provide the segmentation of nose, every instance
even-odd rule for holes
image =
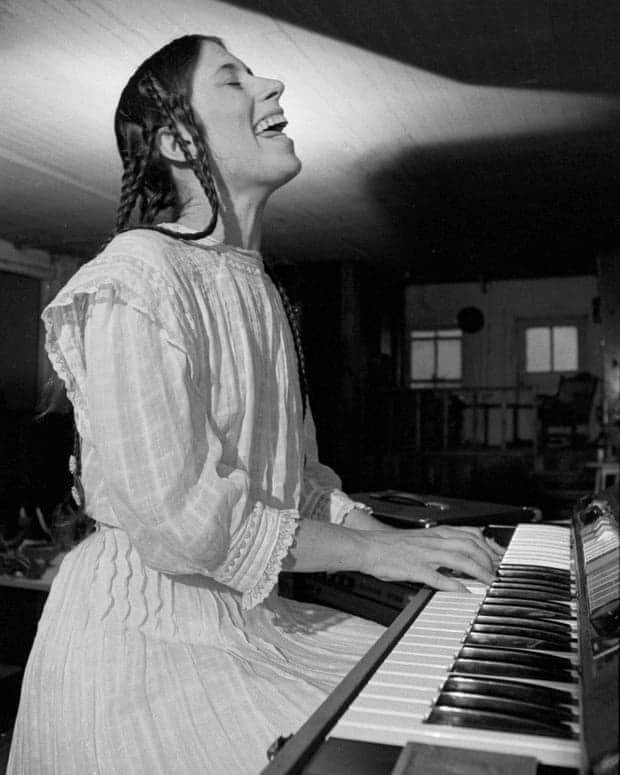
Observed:
[[[263,100],[275,99],[279,99],[285,88],[284,84],[280,81],[275,79],[260,78],[261,84],[260,95]]]

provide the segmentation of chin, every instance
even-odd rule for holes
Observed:
[[[295,154],[291,153],[288,158],[279,160],[278,164],[273,166],[278,169],[272,169],[269,178],[269,186],[273,192],[283,186],[298,175],[302,168],[302,163]]]
[[[291,160],[290,165],[290,169],[284,183],[288,182],[298,175],[302,168],[302,162],[297,156],[293,154]]]

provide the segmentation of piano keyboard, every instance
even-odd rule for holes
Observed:
[[[575,621],[574,582],[571,576],[570,530],[560,525],[519,524],[498,569],[496,581],[488,587],[478,583],[467,583],[470,593],[437,592],[330,732],[332,737],[403,746],[409,741],[534,756],[544,764],[580,769],[581,758],[578,642]]]

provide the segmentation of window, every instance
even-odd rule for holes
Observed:
[[[574,325],[538,325],[525,328],[525,364],[527,373],[544,373],[574,371],[578,371],[578,327]]]
[[[410,353],[410,381],[412,387],[433,387],[439,383],[443,385],[459,385],[462,377],[462,333],[460,329],[437,329],[435,330],[415,330],[411,332]]]

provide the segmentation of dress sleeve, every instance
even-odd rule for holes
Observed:
[[[299,518],[298,511],[272,508],[252,499],[247,471],[222,463],[222,442],[208,419],[208,397],[197,391],[192,378],[192,363],[180,331],[171,331],[158,310],[137,302],[122,284],[111,281],[105,287],[74,289],[45,311],[48,350],[61,377],[69,382],[83,430],[88,434],[101,464],[106,491],[119,525],[125,530],[146,564],[168,574],[204,574],[242,593],[242,605],[249,609],[261,601],[276,583],[281,564],[290,547]]]
[[[311,411],[308,405],[304,425],[304,438],[305,464],[300,503],[300,512],[302,517],[325,521],[341,525],[348,513],[355,508],[371,513],[371,509],[367,505],[353,500],[341,490],[341,480],[331,468],[319,462],[315,427]]]

